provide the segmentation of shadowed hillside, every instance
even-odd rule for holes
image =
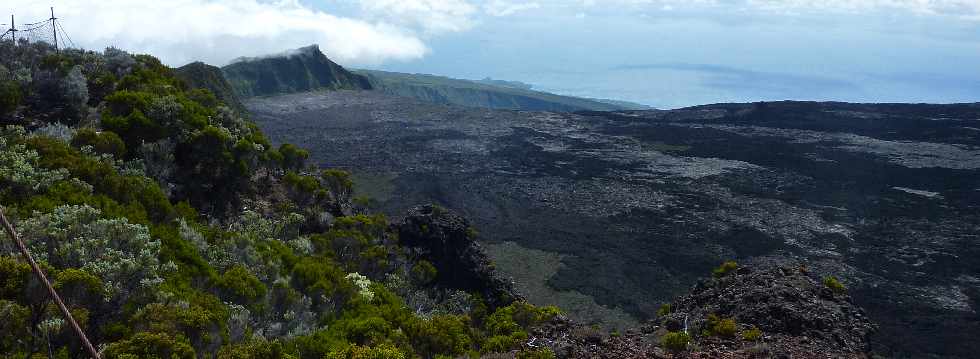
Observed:
[[[195,88],[205,89],[211,92],[222,102],[242,114],[247,113],[234,89],[225,77],[221,69],[201,62],[194,62],[178,68],[174,70],[175,74],[191,86]]]

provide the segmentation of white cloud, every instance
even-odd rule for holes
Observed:
[[[485,3],[483,7],[486,13],[493,16],[508,16],[528,10],[540,8],[540,4],[536,2],[517,2],[501,0],[490,0]]]
[[[640,14],[732,19],[755,15],[803,15],[814,14],[832,17],[841,14],[871,15],[877,13],[891,13],[975,20],[980,20],[980,0],[536,0],[530,1],[508,0],[315,0],[322,10],[294,0],[60,0],[54,5],[75,44],[97,50],[110,45],[133,51],[155,54],[173,66],[198,59],[219,65],[239,56],[254,56],[317,43],[333,60],[350,65],[373,65],[388,61],[402,61],[423,58],[429,51],[425,41],[441,34],[471,30],[487,16],[504,17],[539,8],[549,10],[535,12],[544,17],[560,14],[582,18],[605,13]],[[47,3],[35,1],[14,3],[0,8],[17,14],[20,23],[38,21],[48,18]],[[339,4],[347,4],[348,14],[338,15]]]
[[[758,11],[792,14],[817,13],[835,13],[868,14],[879,12],[897,11],[921,15],[932,15],[947,16],[964,19],[980,20],[980,0],[581,0],[581,7],[590,8],[601,4],[604,8],[633,7],[686,10],[725,9],[725,10]],[[562,1],[552,0],[556,4]]]
[[[468,30],[474,25],[474,17],[478,11],[478,7],[466,0],[347,0],[357,3],[367,17],[388,23],[420,30],[427,35]]]
[[[69,0],[57,2],[55,9],[70,37],[79,46],[92,49],[114,46],[132,51],[150,53],[160,57],[169,64],[177,65],[196,60],[202,60],[219,65],[239,56],[251,56],[278,52],[315,43],[331,58],[342,63],[357,64],[369,64],[392,60],[404,60],[420,58],[429,51],[423,41],[404,28],[333,15],[307,7],[294,0],[263,1],[255,0],[177,0],[155,1],[105,0]],[[17,15],[21,23],[49,18],[48,8],[43,4],[19,5],[11,10]]]

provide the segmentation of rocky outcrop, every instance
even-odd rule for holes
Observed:
[[[774,266],[759,268],[742,267],[724,276],[700,281],[690,293],[675,300],[671,305],[671,314],[662,317],[648,331],[661,327],[675,327],[667,329],[680,329],[681,322],[686,320],[689,332],[698,333],[711,332],[709,315],[722,320],[731,319],[736,323],[738,332],[734,339],[710,335],[700,341],[702,348],[722,350],[743,348],[743,336],[748,329],[757,328],[762,332],[760,343],[766,343],[770,352],[776,357],[863,357],[869,350],[869,336],[876,328],[862,309],[852,303],[850,297],[842,291],[836,292],[807,274],[805,267]]]
[[[512,281],[501,278],[495,271],[493,266],[481,247],[475,240],[475,233],[467,220],[441,207],[433,205],[425,205],[410,209],[404,220],[396,225],[400,243],[415,250],[419,258],[432,262],[438,271],[436,279],[437,284],[447,287],[482,294],[488,301],[487,305],[493,308],[507,305],[521,298],[516,292]]]
[[[853,304],[847,294],[834,291],[809,276],[802,267],[772,266],[756,268],[742,267],[718,278],[702,280],[688,294],[676,299],[664,314],[638,330],[629,331],[621,335],[610,335],[566,321],[559,320],[536,330],[529,346],[548,346],[560,357],[577,358],[869,358],[869,335],[877,328],[869,320],[862,309]],[[686,332],[692,339],[685,349],[672,351],[664,348],[663,339],[669,332]],[[733,324],[728,332],[715,326],[720,320]],[[751,332],[756,330],[759,336],[753,339]]]

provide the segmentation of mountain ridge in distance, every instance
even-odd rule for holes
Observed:
[[[544,111],[563,112],[590,111],[649,110],[653,107],[624,101],[575,97],[534,90],[532,85],[516,81],[508,81],[486,78],[482,80],[466,80],[437,75],[415,73],[415,74],[375,70],[355,69],[354,72],[368,77],[375,89],[389,94],[416,99],[425,102],[440,104],[448,104],[480,108],[511,110]]]
[[[490,109],[558,112],[648,110],[653,107],[624,101],[566,96],[535,90],[532,85],[522,82],[491,79],[475,80],[459,79],[436,75],[403,73],[375,70],[349,70],[330,60],[316,44],[275,54],[255,57],[240,57],[220,69],[227,85],[223,84],[213,69],[202,63],[192,63],[178,69],[178,73],[188,82],[208,89],[233,107],[243,98],[322,90],[373,90],[430,103]],[[233,92],[236,98],[228,97],[229,90]]]
[[[221,69],[239,97],[250,97],[326,89],[331,90],[371,90],[372,86],[364,76],[354,74],[331,60],[322,53],[316,44],[279,54],[259,57],[240,58]]]

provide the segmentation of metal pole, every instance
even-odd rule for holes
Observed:
[[[37,277],[41,280],[71,326],[80,339],[85,348],[94,359],[100,359],[100,355],[89,340],[47,278],[35,261],[23,241],[20,239],[15,230],[5,216],[0,206],[0,218],[8,235],[12,238],[23,256],[28,262]]]
[[[55,21],[58,19],[54,16],[53,7],[50,8],[51,12],[51,18],[50,18],[52,29],[54,46],[57,52],[59,50],[58,43],[57,31],[57,27]]]
[[[16,33],[17,31],[15,25],[14,16],[15,15],[11,14],[11,26],[10,33],[11,31],[14,46],[18,45],[17,44]]]

